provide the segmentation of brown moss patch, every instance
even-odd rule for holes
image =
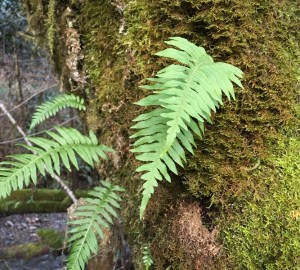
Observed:
[[[203,269],[204,264],[207,270],[213,266],[213,258],[219,254],[221,250],[222,246],[217,242],[218,230],[214,229],[210,232],[203,224],[201,218],[201,209],[198,204],[194,203],[190,204],[183,204],[179,205],[177,215],[172,225],[172,234],[177,236],[181,247],[187,250],[189,254],[194,261],[195,269]]]
[[[194,269],[198,270],[203,269],[217,269],[216,258],[221,255],[222,247],[218,242],[217,238],[219,234],[218,230],[215,228],[210,231],[204,225],[201,218],[201,209],[198,203],[191,202],[180,201],[177,208],[172,210],[172,220],[169,220],[169,226],[159,229],[155,237],[151,248],[155,263],[156,269],[165,269],[170,265],[176,265],[176,269]]]

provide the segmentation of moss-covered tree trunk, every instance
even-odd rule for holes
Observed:
[[[141,269],[141,248],[145,243],[150,245],[156,269],[300,269],[299,215],[300,211],[299,156],[299,82],[299,17],[299,2],[290,0],[162,0],[158,1],[130,0],[74,0],[70,1],[46,0],[24,0],[28,16],[29,25],[36,37],[50,49],[53,62],[63,87],[86,98],[88,109],[84,117],[89,128],[97,132],[101,142],[116,149],[109,162],[99,167],[101,177],[123,186],[127,191],[123,206],[122,217],[125,234],[133,252],[136,269]],[[205,48],[216,60],[231,63],[245,71],[244,89],[237,89],[237,101],[224,106],[213,119],[215,124],[206,126],[205,140],[197,142],[198,147],[195,156],[189,156],[186,169],[181,171],[179,176],[173,176],[172,184],[162,183],[151,200],[143,220],[139,221],[138,212],[142,184],[135,169],[138,164],[129,150],[132,120],[142,111],[132,103],[148,93],[137,87],[146,79],[168,63],[155,57],[154,53],[166,47],[163,42],[172,36],[181,36]]]

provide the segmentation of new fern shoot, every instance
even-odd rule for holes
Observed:
[[[147,78],[152,83],[141,87],[153,91],[150,95],[135,103],[140,106],[155,108],[151,111],[143,114],[133,120],[137,123],[131,128],[139,130],[130,137],[135,140],[132,152],[140,153],[135,158],[143,163],[135,170],[142,173],[141,179],[144,181],[142,199],[140,210],[140,219],[142,217],[150,198],[154,192],[154,188],[158,186],[158,181],[165,180],[171,182],[170,171],[177,174],[177,165],[183,167],[186,161],[185,150],[193,154],[193,149],[195,145],[194,133],[201,139],[204,132],[204,125],[206,121],[211,123],[211,113],[216,111],[219,106],[223,105],[222,98],[223,93],[229,99],[235,99],[234,91],[232,82],[242,87],[240,80],[243,74],[241,70],[229,64],[213,61],[212,57],[207,54],[203,48],[197,46],[183,38],[174,37],[165,42],[173,47],[160,51],[156,55],[172,59],[177,62],[168,66],[157,73],[155,78]]]

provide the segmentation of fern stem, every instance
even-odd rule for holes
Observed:
[[[16,121],[3,104],[3,103],[0,102],[0,107],[3,112],[8,118],[12,124],[16,126],[19,132],[22,136],[27,145],[32,146],[33,146],[26,136],[26,135],[22,128],[18,125]],[[77,200],[74,194],[70,189],[57,174],[53,174],[52,177],[60,184],[62,188],[71,199],[74,203],[77,203]],[[45,165],[44,166],[45,170],[49,173],[49,172]],[[35,154],[33,151],[32,152]]]

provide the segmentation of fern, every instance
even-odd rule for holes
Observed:
[[[75,153],[91,166],[93,166],[95,162],[99,162],[99,157],[106,159],[106,152],[111,152],[111,149],[103,145],[99,145],[96,137],[94,133],[90,131],[89,136],[85,136],[75,129],[71,128],[66,128],[56,127],[56,132],[47,131],[46,133],[51,137],[51,139],[41,138],[42,137],[28,138],[35,146],[21,145],[25,148],[35,153],[36,154],[16,154],[8,156],[13,160],[0,162],[0,198],[8,196],[13,191],[28,186],[31,180],[32,180],[35,185],[37,181],[37,171],[44,175],[45,175],[45,167],[52,176],[55,172],[60,176],[60,167],[61,161],[68,170],[71,170],[71,163],[78,169],[79,169]]]
[[[115,193],[125,191],[122,187],[116,186],[104,181],[100,181],[103,187],[97,187],[88,194],[95,198],[86,198],[84,204],[78,208],[74,215],[76,219],[68,223],[72,227],[69,233],[72,236],[68,239],[68,243],[72,243],[70,255],[67,261],[67,270],[83,270],[86,263],[93,254],[97,254],[98,248],[97,238],[104,239],[103,228],[107,228],[113,224],[112,217],[117,217],[117,214],[115,210],[121,208],[118,202],[122,199]]]
[[[151,265],[153,265],[153,260],[151,254],[151,252],[149,246],[145,246],[143,249],[143,255],[142,260],[146,270],[148,270]]]
[[[205,51],[202,47],[198,47],[185,39],[178,37],[174,37],[165,42],[177,48],[168,48],[155,55],[175,59],[179,64],[173,64],[159,71],[155,78],[148,78],[153,84],[142,87],[154,92],[136,103],[141,106],[155,106],[155,110],[141,115],[133,121],[139,122],[131,128],[140,130],[130,137],[135,139],[134,148],[130,151],[140,153],[136,158],[145,163],[137,168],[136,172],[143,172],[141,178],[145,181],[143,185],[143,196],[140,209],[140,217],[142,217],[149,200],[158,184],[158,180],[164,179],[171,182],[169,171],[177,174],[177,165],[183,167],[183,163],[186,162],[185,149],[192,153],[195,145],[193,132],[202,139],[204,131],[204,121],[211,122],[211,111],[215,112],[219,105],[223,105],[222,98],[223,93],[228,99],[235,98],[232,81],[242,88],[241,82],[238,78],[242,76],[241,70],[229,64],[214,61]]]
[[[62,109],[68,107],[77,108],[75,109],[84,110],[87,108],[84,105],[84,100],[81,98],[72,94],[68,95],[69,94],[63,94],[65,95],[58,96],[53,100],[46,102],[39,106],[38,107],[35,113],[33,114],[30,129],[34,128],[37,125],[54,115]]]

